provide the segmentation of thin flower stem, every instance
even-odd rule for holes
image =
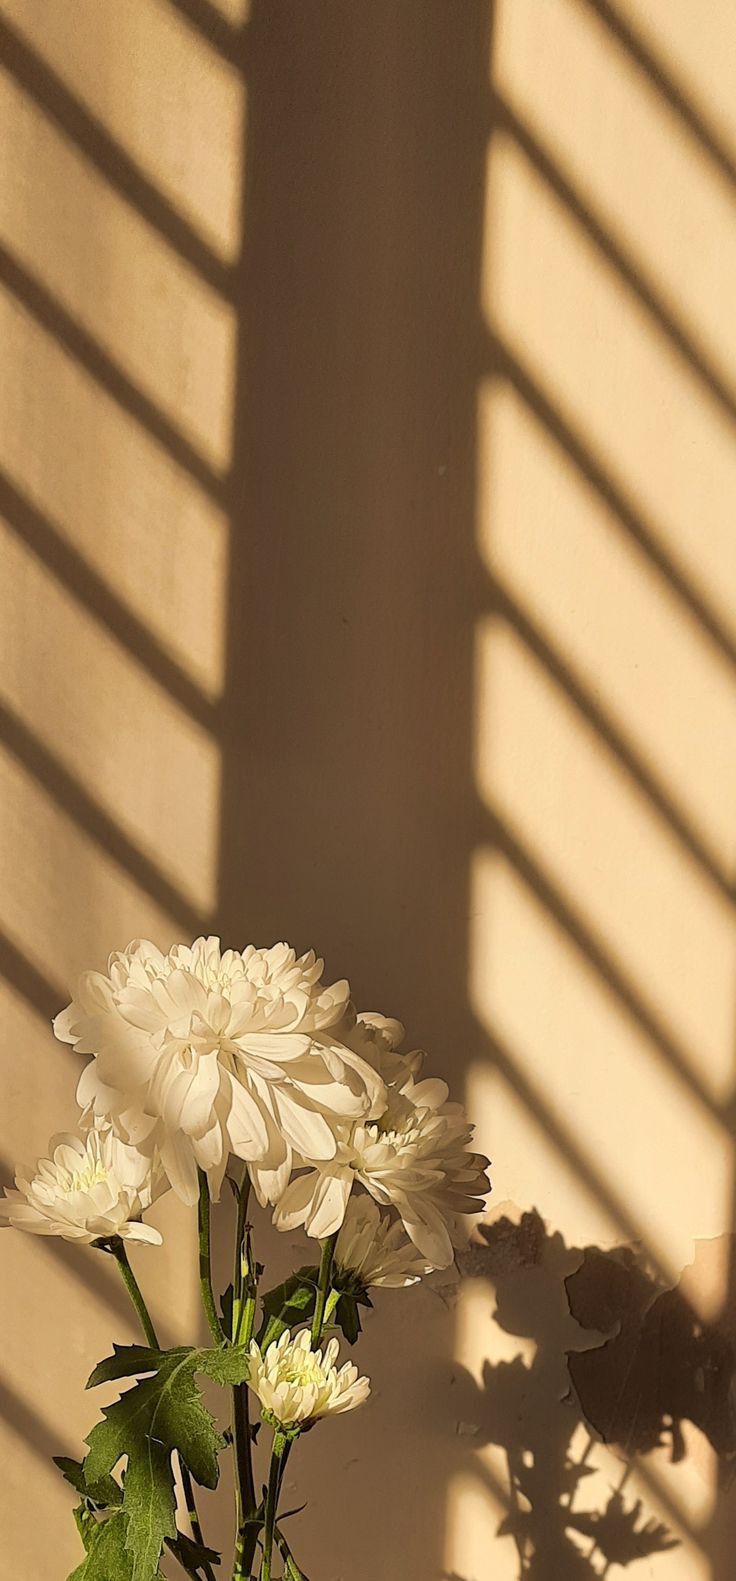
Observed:
[[[233,1387],[233,1432],[235,1456],[236,1543],[234,1576],[236,1581],[251,1570],[258,1530],[253,1521],[257,1505],[252,1459],[252,1445],[247,1384],[243,1382]],[[254,1325],[256,1298],[256,1273],[254,1265],[250,1229],[246,1222],[251,1180],[246,1172],[238,1193],[238,1202],[233,1283],[232,1343],[249,1345]]]
[[[243,1253],[246,1236],[246,1221],[251,1185],[247,1168],[238,1190],[236,1234],[234,1259],[233,1286],[232,1335],[233,1343],[238,1343],[240,1329],[246,1279],[248,1268],[244,1264]]]
[[[271,1562],[274,1538],[274,1527],[279,1495],[286,1465],[291,1449],[291,1442],[277,1430],[274,1435],[264,1522],[263,1556],[260,1572],[260,1581],[271,1581]],[[311,1342],[313,1350],[319,1345],[327,1318],[337,1302],[332,1300],[331,1281],[336,1243],[338,1237],[336,1232],[322,1243],[315,1311],[311,1329]],[[300,1581],[300,1573],[287,1549],[287,1574],[291,1581]],[[234,1581],[241,1581],[249,1573],[243,1569],[235,1571]],[[277,1545],[283,1553],[286,1541],[277,1533]]]
[[[210,1198],[207,1178],[204,1172],[199,1169],[199,1193],[198,1214],[200,1290],[205,1314],[211,1334],[216,1346],[220,1347],[227,1344],[228,1340],[218,1314],[213,1291],[211,1263],[210,1224]]]
[[[284,1575],[284,1581],[307,1581],[299,1568],[286,1539],[277,1526],[274,1535],[274,1539],[284,1561],[285,1566]]]
[[[260,1581],[271,1581],[271,1565],[273,1546],[275,1520],[282,1474],[282,1459],[287,1446],[286,1436],[277,1429],[274,1433],[266,1501],[262,1559],[260,1573]]]
[[[148,1310],[141,1290],[129,1261],[124,1243],[121,1238],[113,1247],[113,1252],[126,1287],[134,1306],[149,1346],[153,1349],[159,1350],[160,1346],[156,1331]]]
[[[311,1342],[313,1350],[319,1345],[325,1322],[326,1308],[330,1287],[335,1248],[337,1240],[337,1232],[322,1242],[321,1256],[318,1282],[317,1297],[311,1331]]]
[[[122,1277],[138,1316],[147,1342],[152,1349],[159,1350],[160,1344],[157,1333],[138,1282],[129,1261],[124,1243],[119,1237],[111,1246]],[[192,1481],[187,1465],[179,1458],[179,1465],[185,1502],[194,1541],[204,1548],[205,1544],[197,1509]],[[203,1567],[209,1581],[214,1581],[214,1574],[208,1562],[204,1562]],[[189,1575],[193,1574],[184,1565]]]

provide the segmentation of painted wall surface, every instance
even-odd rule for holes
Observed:
[[[330,977],[350,976],[360,1005],[398,1015],[470,1107],[494,1162],[495,1203],[456,1284],[380,1299],[363,1347],[376,1390],[369,1410],[306,1444],[293,1478],[311,1502],[300,1523],[304,1569],[320,1581],[587,1581],[604,1574],[639,1581],[727,1581],[734,1549],[734,1118],[736,767],[736,93],[736,7],[724,0],[250,0],[0,0],[0,970],[2,974],[2,1179],[75,1119],[76,1057],[53,1042],[49,1024],[76,973],[141,934],[162,944],[214,930],[236,945],[285,938],[325,954]],[[78,1452],[96,1409],[81,1387],[94,1361],[136,1332],[103,1256],[9,1233],[2,1236],[2,1581],[64,1577],[79,1559],[69,1500],[49,1455]],[[192,1223],[170,1196],[156,1210],[166,1245],[136,1263],[167,1342],[190,1338],[198,1321]],[[205,1502],[207,1529],[228,1541],[230,1491]]]

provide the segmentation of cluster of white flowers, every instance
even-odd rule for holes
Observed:
[[[431,1268],[446,1268],[452,1261],[460,1216],[479,1212],[488,1186],[487,1159],[467,1149],[473,1133],[459,1104],[449,1103],[446,1083],[436,1079],[416,1080],[424,1060],[420,1052],[401,1057],[396,1049],[404,1034],[400,1023],[372,1016],[359,1017],[352,1040],[383,1078],[385,1098],[381,1112],[352,1122],[338,1122],[335,1128],[336,1151],[330,1160],[299,1160],[303,1166],[284,1191],[274,1213],[276,1226],[287,1231],[304,1224],[309,1234],[321,1238],[331,1235],[342,1225],[352,1193],[359,1184],[376,1202],[396,1212],[413,1246]]]
[[[198,1171],[203,1171],[216,1200],[230,1156],[244,1160],[260,1204],[273,1206],[275,1224],[284,1231],[300,1226],[320,1240],[340,1232],[336,1263],[359,1284],[405,1285],[451,1262],[462,1216],[478,1212],[488,1188],[487,1160],[469,1150],[472,1129],[442,1081],[420,1078],[423,1055],[398,1053],[404,1028],[378,1015],[356,1015],[347,981],[324,985],[322,960],[280,944],[268,949],[222,950],[216,937],[162,951],[143,939],[109,958],[107,973],[87,972],[80,978],[71,1003],[53,1022],[56,1036],[90,1058],[81,1075],[77,1094],[88,1132],[79,1139],[64,1138],[33,1176],[21,1171],[0,1210],[0,1218],[16,1227],[90,1240],[116,1235],[157,1241],[158,1233],[141,1224],[141,1215],[159,1193],[163,1176],[187,1204],[198,1198]]]

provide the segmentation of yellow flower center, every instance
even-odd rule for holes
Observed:
[[[68,1175],[68,1181],[64,1185],[64,1189],[68,1195],[76,1192],[89,1190],[99,1184],[105,1183],[108,1177],[107,1169],[100,1159],[94,1162],[90,1160],[83,1168]]]
[[[298,1355],[293,1355],[285,1369],[283,1375],[284,1381],[302,1387],[307,1387],[313,1384],[319,1385],[323,1380],[323,1375],[314,1355],[302,1350]]]

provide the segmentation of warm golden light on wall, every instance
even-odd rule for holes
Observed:
[[[685,6],[648,18],[639,47],[637,7],[502,0],[495,8],[492,85],[496,97],[488,148],[482,303],[489,334],[489,360],[478,386],[477,537],[483,604],[476,628],[474,773],[485,836],[471,859],[469,997],[486,1049],[469,1067],[466,1096],[495,1164],[496,1218],[538,1208],[558,1249],[635,1244],[706,1320],[722,1315],[731,1285],[734,1054],[735,828],[727,786],[736,783],[736,672],[732,508],[736,485],[733,319],[726,305],[736,246],[728,155],[690,108],[719,77],[712,33],[689,50]],[[452,1575],[517,1579],[524,1558],[501,1522],[518,1495],[503,1449],[503,1367],[524,1366],[530,1399],[546,1369],[550,1400],[566,1393],[564,1360],[555,1390],[550,1332],[501,1309],[493,1336],[487,1324],[492,1277],[463,1292],[456,1355],[485,1389],[492,1442],[478,1445],[451,1489],[446,1565]],[[686,1457],[673,1466],[662,1450],[633,1461],[625,1492],[680,1539],[645,1570],[678,1581],[717,1577],[723,1518],[715,1459],[703,1435],[688,1427]],[[580,1494],[586,1509],[620,1481],[627,1462],[588,1444],[581,1421],[568,1451],[596,1469]],[[550,1446],[576,1416],[562,1404],[549,1417]],[[694,98],[676,99],[680,68]],[[487,1357],[501,1371],[481,1384]],[[589,1573],[605,1573],[600,1552]]]

